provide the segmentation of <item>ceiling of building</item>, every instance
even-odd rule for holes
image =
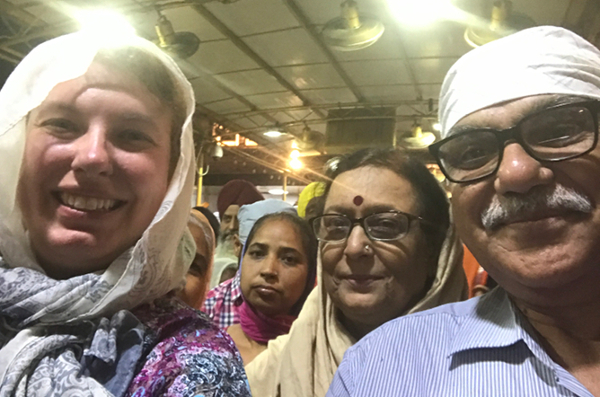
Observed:
[[[340,15],[340,0],[189,0],[169,1],[113,0],[92,3],[121,12],[141,36],[154,40],[158,11],[171,22],[175,30],[193,32],[200,40],[199,48],[190,58],[177,60],[194,88],[198,107],[195,125],[198,142],[203,141],[205,148],[216,133],[222,141],[235,139],[236,133],[257,142],[259,147],[225,146],[222,159],[214,160],[210,154],[205,154],[205,184],[220,185],[232,178],[241,176],[261,184],[274,184],[286,169],[292,141],[301,137],[305,128],[326,135],[328,118],[352,118],[359,114],[367,120],[376,118],[381,107],[394,119],[394,138],[410,132],[413,125],[418,122],[425,131],[432,131],[436,121],[437,99],[445,73],[457,59],[471,49],[464,40],[465,22],[444,20],[425,27],[415,27],[398,22],[389,7],[388,0],[356,0],[360,11],[375,17],[385,24],[385,32],[374,45],[358,51],[338,52],[326,44],[321,33],[326,22]],[[89,1],[52,1],[0,0],[0,80],[37,43],[78,28],[72,13],[73,7],[89,7]],[[539,25],[547,24],[566,27],[599,44],[600,4],[597,0],[513,0],[513,11],[530,17]],[[305,168],[299,171],[290,170],[290,183],[305,183],[316,178],[324,163],[333,154],[320,144],[304,158]],[[492,0],[456,0],[454,5],[471,14],[486,17],[491,8]],[[262,134],[275,126],[288,133],[278,138],[269,138]],[[426,151],[415,152],[427,161]],[[341,109],[349,111],[339,117]],[[353,148],[349,143],[342,151]]]

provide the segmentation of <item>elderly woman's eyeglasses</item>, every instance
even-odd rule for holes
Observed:
[[[529,155],[538,161],[555,162],[576,158],[592,151],[596,146],[598,139],[598,101],[590,101],[557,106],[529,115],[513,127],[505,130],[498,130],[486,128],[474,129],[454,134],[430,146],[429,151],[436,159],[442,171],[450,181],[458,183],[474,182],[496,173],[499,168],[506,142],[512,139],[520,144]]]
[[[379,241],[389,241],[398,240],[404,237],[408,232],[413,221],[420,221],[427,222],[424,218],[398,211],[385,211],[387,212],[374,213],[362,218],[357,219],[353,219],[341,214],[327,214],[316,217],[311,221],[314,232],[319,241],[330,242],[342,242],[347,239],[356,223],[361,225],[369,239]]]

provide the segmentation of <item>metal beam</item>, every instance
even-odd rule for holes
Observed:
[[[13,56],[2,51],[2,49],[0,49],[0,59],[4,60],[15,65],[19,63],[18,62],[21,60]]]
[[[425,105],[429,105],[429,99],[418,100],[408,100],[384,102],[372,103],[365,103],[367,104],[353,102],[335,103],[323,104],[307,106],[302,106],[278,108],[264,109],[248,112],[237,112],[225,113],[221,116],[228,118],[235,117],[245,117],[255,115],[261,115],[265,113],[276,113],[290,111],[294,111],[318,109],[328,110],[328,109],[351,108],[370,108],[393,107],[408,106]],[[434,105],[438,103],[438,99],[433,99],[432,102]]]
[[[351,79],[337,60],[329,48],[323,41],[320,34],[317,31],[313,24],[311,24],[308,18],[294,0],[284,0],[287,6],[295,17],[309,34],[317,45],[325,55],[338,74],[354,95],[359,102],[366,102],[366,100],[356,84]]]
[[[0,0],[0,12],[5,15],[9,15],[15,18],[24,24],[29,26],[37,24],[43,24],[43,22],[37,17],[28,12],[21,8],[5,0]]]
[[[10,39],[0,39],[0,48],[10,47],[11,46],[27,42],[31,40],[37,39],[45,37],[54,37],[76,29],[76,24],[72,21],[67,21],[69,22],[62,23],[38,30],[34,32],[21,36],[14,37]]]
[[[282,167],[279,167],[272,163],[252,155],[242,150],[236,148],[228,147],[224,146],[223,149],[234,154],[239,157],[249,160],[257,164],[280,173],[286,174],[290,177],[299,181],[307,184],[311,182],[311,181],[293,172]]]
[[[396,33],[398,46],[410,80],[417,94],[417,99],[423,99],[423,94],[419,86],[419,83],[417,79],[411,64],[410,63],[407,51],[402,40],[402,33],[399,28],[396,22],[392,21],[391,23],[386,24],[386,26],[392,26],[392,30]]]
[[[279,82],[284,87],[302,100],[303,104],[307,106],[311,105],[310,100],[303,95],[299,90],[290,83],[254,51],[242,40],[203,5],[194,3],[191,7],[197,12],[222,34],[230,40],[239,49]],[[325,118],[325,114],[319,113],[320,117]]]

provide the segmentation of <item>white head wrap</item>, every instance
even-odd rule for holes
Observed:
[[[134,36],[121,39],[118,45],[97,40],[85,33],[80,32],[60,37],[41,44],[25,57],[8,79],[0,94],[0,249],[5,266],[43,271],[32,254],[28,238],[21,221],[21,212],[16,201],[16,194],[20,168],[23,158],[26,134],[26,115],[42,103],[53,87],[59,83],[80,77],[86,72],[99,50],[118,46],[135,48],[157,59],[166,67],[174,82],[179,96],[185,105],[186,119],[181,131],[181,147],[178,161],[165,197],[156,215],[135,246],[121,254],[102,274],[92,274],[75,277],[66,281],[79,287],[67,289],[68,296],[58,296],[60,288],[50,289],[29,299],[28,311],[38,324],[64,324],[111,314],[118,310],[128,310],[162,296],[182,285],[195,251],[191,235],[186,230],[195,172],[191,120],[195,104],[193,92],[189,83],[174,61],[150,42]],[[9,358],[2,349],[0,370],[3,358]]]
[[[544,26],[527,29],[490,43],[471,51],[458,60],[447,73],[441,89],[439,115],[442,126],[442,137],[446,137],[453,126],[464,117],[478,110],[507,101],[529,96],[544,94],[558,94],[582,96],[600,99],[600,51],[590,43],[572,32],[562,28],[550,26]]]
[[[241,244],[245,245],[246,241],[251,230],[257,220],[266,215],[282,212],[289,212],[297,215],[297,212],[292,205],[284,201],[275,199],[266,199],[254,203],[241,206],[237,216],[239,225],[239,239]]]

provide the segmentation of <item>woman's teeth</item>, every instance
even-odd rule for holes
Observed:
[[[66,205],[78,210],[90,211],[101,210],[108,210],[112,209],[117,205],[117,200],[95,198],[73,195],[64,192],[60,194],[61,201]]]

